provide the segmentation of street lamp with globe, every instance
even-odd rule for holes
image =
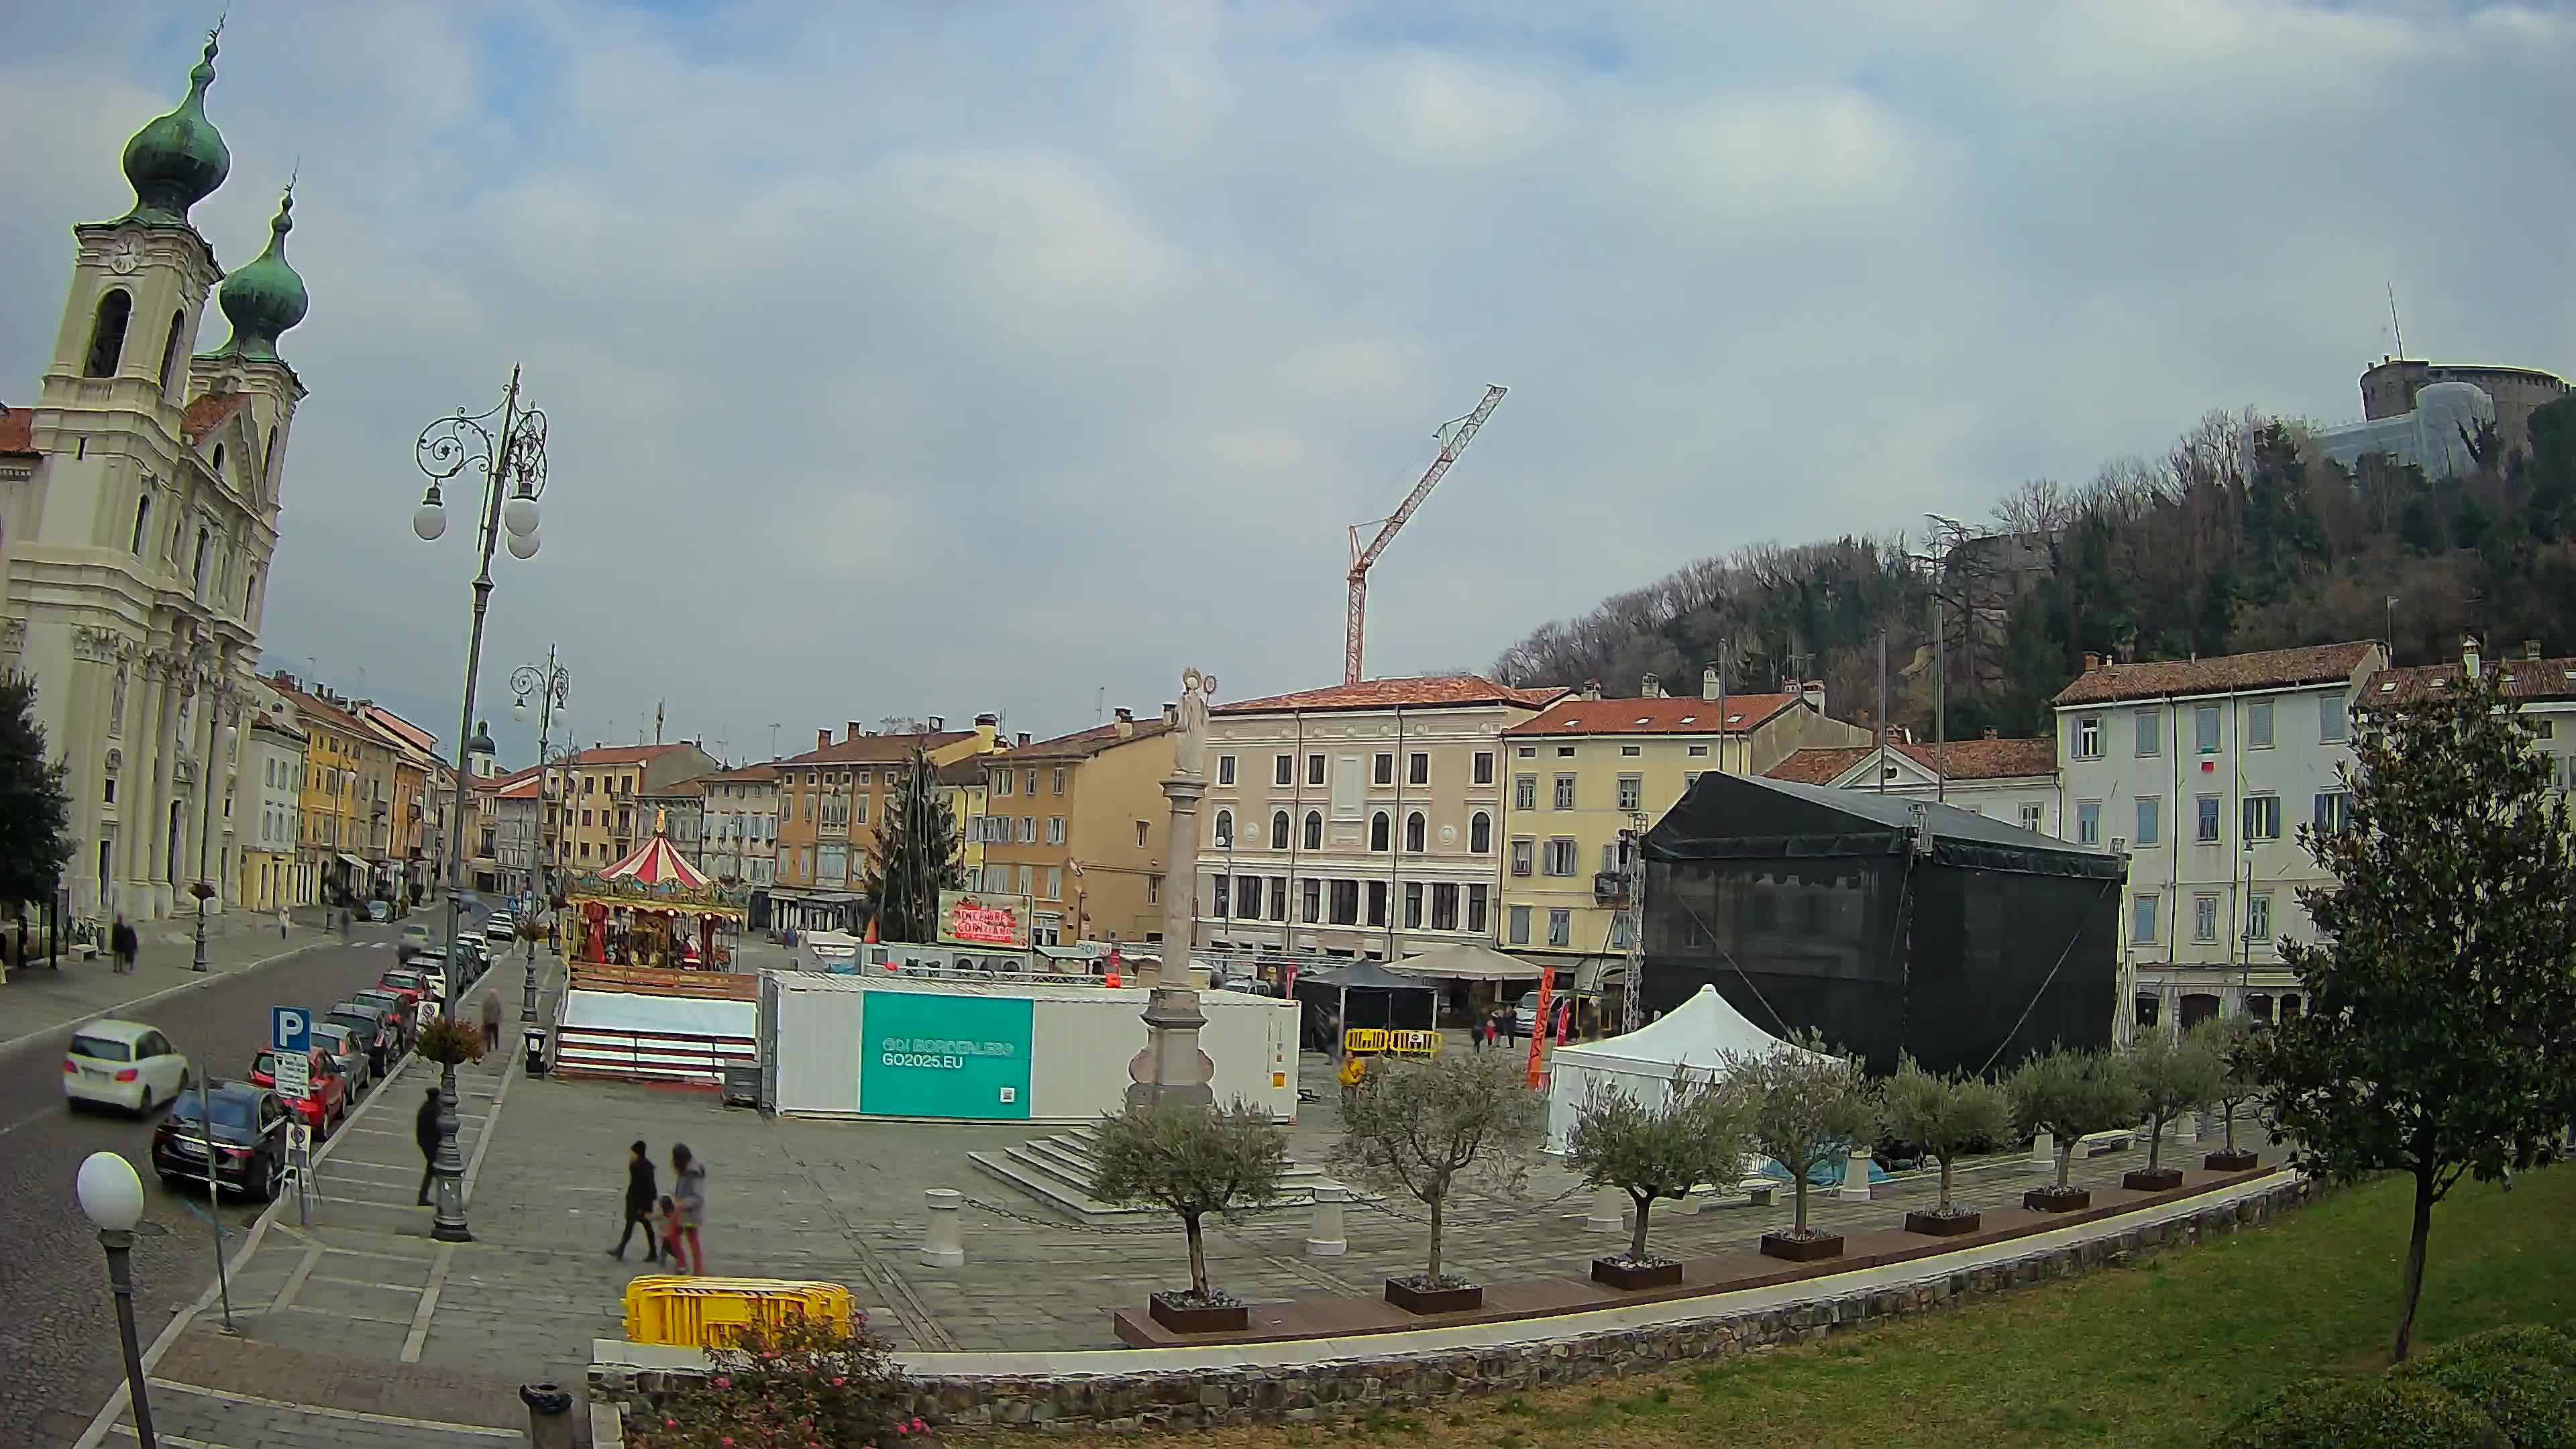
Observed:
[[[134,1312],[130,1257],[135,1228],[141,1219],[144,1205],[143,1187],[132,1165],[116,1152],[101,1151],[91,1154],[77,1171],[75,1187],[80,1208],[96,1229],[107,1258],[136,1436],[144,1449],[156,1448]]]
[[[206,946],[206,910],[208,901],[217,895],[218,889],[207,873],[215,789],[215,773],[219,763],[230,759],[233,745],[238,739],[238,730],[229,724],[215,728],[210,737],[212,748],[200,771],[199,788],[202,794],[199,845],[198,878],[189,888],[197,903],[192,971],[205,972],[209,970]]]
[[[472,616],[460,718],[455,793],[449,825],[447,966],[450,1010],[455,1006],[453,975],[462,932],[464,831],[475,747],[490,751],[489,737],[476,731],[474,708],[496,547],[504,542],[513,558],[531,560],[539,550],[540,499],[547,477],[547,414],[521,403],[519,368],[514,368],[501,405],[478,415],[461,409],[426,426],[416,442],[416,462],[430,482],[413,516],[413,532],[426,543],[441,538],[447,526],[441,484],[472,469],[482,475],[483,493],[477,513],[478,571],[472,583]],[[464,1168],[455,1138],[453,1113],[442,1113],[440,1144],[432,1160],[439,1192],[432,1238],[446,1242],[470,1241],[461,1185]]]

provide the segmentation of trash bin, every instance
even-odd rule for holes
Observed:
[[[722,1069],[723,1100],[727,1106],[760,1107],[762,1071],[758,1063],[727,1062]]]
[[[548,1037],[548,1028],[531,1024],[523,1029],[525,1048],[525,1071],[532,1076],[543,1076],[546,1070],[544,1051]]]
[[[529,1412],[527,1443],[535,1449],[571,1449],[573,1438],[572,1410],[573,1395],[552,1382],[541,1382],[522,1386],[519,1393]]]

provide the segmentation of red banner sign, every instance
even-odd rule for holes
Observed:
[[[939,936],[942,943],[1019,950],[1028,949],[1030,938],[1024,898],[963,893],[944,893],[941,902]]]

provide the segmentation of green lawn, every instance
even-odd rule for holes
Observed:
[[[1354,1421],[1168,1436],[1219,1449],[1354,1443],[1434,1449],[1675,1449],[1733,1442],[1902,1449],[1939,1445],[2206,1445],[2235,1414],[2279,1385],[2308,1375],[2369,1373],[2384,1365],[2403,1260],[2411,1181],[2390,1180],[2338,1194],[2265,1227],[2121,1269],[2001,1297],[1949,1314],[1869,1330],[1810,1348],[1761,1353],[1695,1369]],[[2418,1349],[2501,1323],[2540,1322],[2576,1331],[2576,1166],[2525,1175],[2514,1190],[2464,1182],[2436,1213],[2417,1337]],[[1096,1442],[1083,1436],[1048,1435],[1049,1444]]]

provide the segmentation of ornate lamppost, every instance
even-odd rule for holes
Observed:
[[[501,405],[476,415],[459,410],[426,426],[416,441],[416,462],[430,482],[413,516],[414,533],[425,542],[439,539],[447,527],[440,484],[472,469],[482,474],[483,491],[476,517],[479,567],[472,584],[472,619],[460,717],[455,799],[450,817],[448,931],[444,969],[448,1010],[454,1010],[463,897],[464,826],[475,744],[474,704],[489,597],[494,585],[491,570],[494,549],[504,541],[513,558],[531,560],[539,550],[539,499],[546,484],[547,417],[542,410],[521,405],[519,368],[514,367]],[[439,1190],[432,1238],[442,1241],[470,1241],[460,1187],[464,1169],[457,1143],[456,1098],[452,1087],[442,1093],[440,1143],[433,1164]]]
[[[550,862],[545,817],[552,805],[549,752],[551,716],[557,706],[568,704],[569,676],[557,659],[556,649],[552,645],[543,668],[531,663],[514,670],[509,681],[515,697],[512,712],[514,720],[525,721],[531,695],[537,697],[539,718],[537,844],[531,905],[519,923],[525,946],[523,996],[521,1018],[523,1027],[537,1022],[537,989],[533,934],[527,934],[538,909],[551,911],[553,896],[547,870]]]
[[[196,912],[192,972],[206,972],[209,968],[206,950],[206,909],[208,900],[217,895],[217,887],[208,876],[208,857],[216,783],[215,778],[219,760],[227,758],[239,732],[233,726],[218,724],[210,732],[210,750],[199,771],[198,788],[201,794],[201,828],[199,836],[198,878],[189,889],[196,900]]]

